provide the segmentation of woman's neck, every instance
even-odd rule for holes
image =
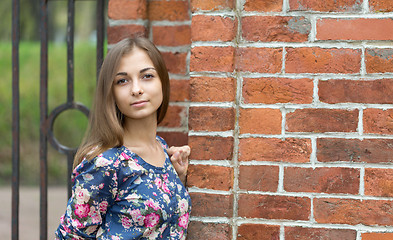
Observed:
[[[156,144],[157,124],[156,116],[144,119],[131,119],[127,118],[125,119],[124,128],[123,144],[128,147],[136,147],[151,146]]]

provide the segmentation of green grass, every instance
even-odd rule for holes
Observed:
[[[35,42],[21,42],[19,51],[20,55],[20,139],[21,166],[20,173],[22,184],[37,184],[39,180],[39,141],[40,133],[39,129],[40,113],[39,103],[40,69],[40,44]],[[0,113],[2,117],[0,121],[0,184],[8,184],[11,179],[12,169],[11,154],[12,133],[11,129],[12,123],[12,54],[11,43],[0,42],[0,95]],[[75,101],[83,104],[90,108],[95,88],[96,74],[96,62],[95,43],[76,43],[74,50],[74,70],[75,80],[74,91]],[[66,44],[50,44],[48,52],[48,99],[49,113],[55,108],[67,101],[67,67],[66,63],[67,55]],[[75,147],[79,145],[87,125],[87,117],[77,110],[70,110],[60,114],[54,123],[54,135],[64,146]],[[66,157],[56,152],[48,142],[49,184],[64,184],[67,178]]]

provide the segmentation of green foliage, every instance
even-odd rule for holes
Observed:
[[[19,0],[19,4],[20,38],[25,41],[35,41],[39,40],[40,17],[41,1],[39,0]],[[95,11],[96,1],[75,1],[75,36],[77,40],[88,41],[95,30],[95,23],[96,13]],[[48,13],[48,25],[49,39],[55,41],[61,41],[65,40],[67,20],[67,13],[68,5],[67,1],[48,1],[47,5]],[[0,3],[0,14],[1,18],[0,25],[0,41],[11,41],[12,27],[12,8],[13,4],[11,0],[2,0]]]
[[[39,39],[39,31],[37,31],[39,24],[39,20],[40,0],[20,0],[19,6],[20,16],[20,31],[21,39],[28,40],[35,40]],[[0,1],[0,15],[1,13],[0,29],[2,34],[0,36],[0,41],[11,41],[12,24],[12,0]]]
[[[40,44],[35,42],[20,42],[20,87],[20,126],[21,180],[23,184],[36,184],[39,180],[39,165],[40,110],[39,106],[40,66]],[[11,135],[12,117],[12,62],[11,43],[0,42],[0,69],[2,73],[0,77],[0,113],[2,117],[0,121],[0,184],[10,182],[12,162],[11,164],[11,145],[12,139]],[[75,87],[74,91],[75,101],[83,104],[90,108],[94,92],[96,79],[96,64],[95,45],[91,43],[76,43],[74,51],[74,65]],[[67,98],[67,48],[65,44],[50,44],[48,52],[48,97],[49,113],[58,106],[66,102]],[[64,145],[71,147],[79,146],[87,125],[87,116],[76,110],[70,110],[60,114],[54,123],[54,135]],[[49,180],[51,184],[66,183],[66,157],[56,152],[52,147],[48,145],[49,153],[48,157],[49,165]]]

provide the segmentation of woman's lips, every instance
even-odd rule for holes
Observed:
[[[141,107],[145,105],[148,101],[142,100],[143,101],[138,101],[131,104],[131,106],[137,107]]]

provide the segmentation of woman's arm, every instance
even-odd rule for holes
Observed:
[[[170,159],[180,179],[184,185],[186,184],[186,180],[188,167],[188,158],[190,154],[191,150],[189,146],[185,145],[186,146],[178,147],[170,147],[167,151],[170,156],[171,156]]]
[[[60,224],[56,232],[56,239],[96,239],[96,235],[102,224],[106,214],[108,206],[112,205],[117,190],[117,177],[116,170],[113,165],[113,161],[107,159],[102,157],[98,157],[90,161],[84,161],[78,166],[74,172],[75,176],[74,183],[72,191],[72,195],[67,204],[66,213],[62,216]]]

